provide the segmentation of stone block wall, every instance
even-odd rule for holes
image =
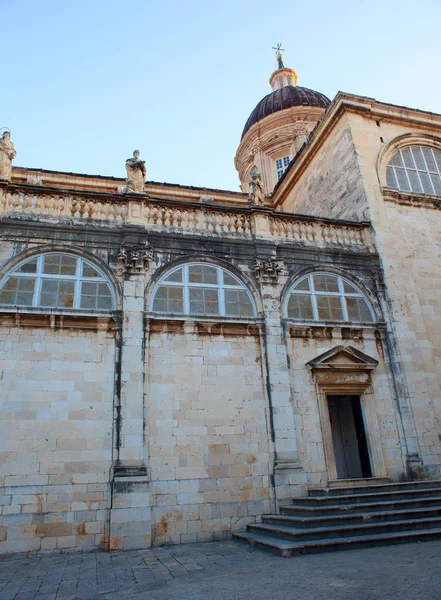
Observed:
[[[419,455],[426,474],[437,477],[441,475],[441,353],[441,276],[440,267],[441,245],[441,214],[439,200],[433,197],[402,192],[394,194],[387,190],[386,183],[382,178],[386,166],[381,160],[385,148],[400,138],[403,145],[431,145],[433,132],[430,123],[409,128],[397,123],[368,119],[355,115],[351,115],[350,125],[368,196],[376,243],[382,259],[388,304],[387,313],[394,334],[393,349],[395,355],[396,369],[399,374],[398,387],[400,403],[405,407],[407,435],[411,442],[409,449],[411,453]]]
[[[192,542],[226,538],[235,530],[243,530],[247,523],[270,509],[268,427],[262,376],[259,338],[257,327],[251,336],[245,329],[242,333],[226,332],[211,324],[184,322],[153,323],[149,343],[148,384],[148,442],[150,458],[153,544]]]
[[[112,467],[114,367],[114,338],[112,332],[102,331],[91,332],[80,329],[52,329],[45,323],[14,327],[3,318],[0,324],[0,368],[1,390],[0,421],[0,493],[1,502],[0,553],[51,550],[104,548],[105,544],[109,498],[109,474]]]
[[[367,220],[369,217],[367,201],[351,131],[346,118],[345,116],[320,146],[312,161],[308,163],[301,175],[296,181],[283,203],[283,211],[329,218],[345,219],[357,221]]]

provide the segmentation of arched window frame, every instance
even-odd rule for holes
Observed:
[[[414,145],[410,145],[397,150],[391,158],[386,168],[386,182],[388,187],[401,191],[417,193],[418,194],[441,195],[441,152],[428,146]]]
[[[367,324],[372,325],[377,322],[377,317],[373,308],[372,304],[366,295],[360,288],[360,286],[349,278],[337,273],[329,271],[314,271],[309,273],[301,275],[294,280],[288,289],[283,306],[283,313],[286,318],[292,321],[317,323],[332,322],[340,324]],[[310,295],[313,315],[312,319],[304,319],[288,316],[288,309],[289,301],[292,294],[303,294]],[[343,320],[324,319],[319,317],[317,302],[317,296],[339,297],[343,316]],[[365,301],[371,316],[371,321],[357,321],[349,319],[346,298],[361,298]],[[338,292],[319,291],[314,288],[314,277],[318,275],[324,275],[336,278],[338,282]],[[310,290],[294,290],[302,281],[308,279]],[[345,282],[350,286],[358,291],[357,293],[345,292],[344,287]]]
[[[385,194],[388,190],[402,194],[416,194],[426,196],[432,195],[425,192],[417,192],[409,190],[404,190],[388,186],[387,179],[387,168],[397,152],[411,146],[417,146],[429,148],[436,151],[441,152],[441,138],[435,136],[419,133],[406,133],[391,140],[382,148],[378,156],[377,163],[377,171],[380,184],[384,189]]]
[[[248,287],[241,279],[227,268],[213,263],[202,261],[192,261],[179,264],[174,267],[167,270],[156,283],[152,292],[149,305],[152,315],[161,317],[168,316],[187,316],[197,318],[210,318],[208,319],[224,318],[244,320],[255,319],[257,315],[256,304],[253,296]],[[208,288],[218,290],[219,310],[219,314],[190,313],[190,288]],[[183,289],[183,311],[179,312],[159,311],[154,309],[155,298],[160,287],[171,286]],[[253,314],[249,316],[238,316],[226,314],[225,290],[241,290],[245,292],[252,307]],[[203,266],[215,268],[217,272],[217,284],[195,283],[189,281],[189,267],[193,266]],[[181,269],[183,270],[183,282],[178,282],[166,281],[171,275]],[[225,284],[224,279],[225,272],[239,284],[236,286]]]
[[[0,307],[6,308],[37,309],[45,310],[68,311],[74,310],[89,313],[107,313],[116,309],[117,301],[114,284],[99,266],[95,262],[74,253],[55,249],[50,251],[31,255],[21,260],[8,270],[0,280],[0,293],[11,276],[26,279],[34,279],[35,283],[32,300],[32,304],[16,304],[2,303],[0,298]],[[74,282],[74,291],[73,306],[69,307],[53,306],[41,304],[41,291],[43,279],[60,281],[61,280]],[[81,307],[82,286],[83,282],[88,283],[105,283],[110,291],[111,301],[111,308],[93,308]],[[75,275],[43,273],[44,258],[51,255],[60,255],[67,256],[76,260]],[[35,273],[18,272],[26,263],[30,263],[36,259],[37,266]],[[100,277],[85,277],[83,274],[84,265],[89,266],[100,274]]]

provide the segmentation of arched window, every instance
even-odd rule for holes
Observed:
[[[153,295],[152,311],[160,313],[208,316],[249,317],[255,316],[255,308],[251,295],[244,285],[233,275],[220,267],[203,263],[193,263],[180,266],[167,273],[158,283]]]
[[[108,280],[103,273],[88,261],[71,254],[53,252],[35,256],[21,263],[7,275],[0,285],[0,305],[57,308],[83,309],[88,311],[99,310],[109,310],[115,308],[115,299],[113,290]]]
[[[397,151],[393,156],[387,166],[387,186],[404,191],[436,195],[441,195],[441,153],[439,150],[424,146],[407,146]]]
[[[319,321],[368,322],[374,322],[374,314],[363,294],[352,284],[340,276],[326,273],[314,273],[305,276],[295,282],[289,292],[286,311],[288,318],[295,319]]]

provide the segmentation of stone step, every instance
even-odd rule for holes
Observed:
[[[383,479],[378,478],[375,482],[371,483],[366,479],[354,480],[354,485],[337,486],[333,485],[329,487],[321,488],[309,488],[308,492],[309,496],[329,496],[359,494],[376,494],[380,492],[389,492],[405,490],[432,488],[438,487],[441,491],[441,480],[433,480],[409,482],[389,483],[385,483]]]
[[[321,527],[332,527],[342,525],[347,525],[351,526],[355,524],[370,523],[380,523],[384,522],[414,519],[425,519],[441,517],[441,503],[436,507],[432,508],[422,507],[414,509],[410,509],[379,511],[372,511],[356,512],[348,514],[342,510],[343,514],[320,516],[310,516],[282,514],[278,515],[262,515],[262,522],[268,524],[276,524],[289,526],[303,529]]]
[[[376,492],[374,497],[371,491],[366,493],[340,494],[335,494],[324,496],[309,496],[292,499],[293,505],[302,506],[324,506],[332,504],[352,504],[372,501],[373,496],[376,502],[404,499],[435,497],[441,495],[441,487],[429,487],[431,488],[413,489],[409,489],[393,491],[388,491]]]
[[[408,519],[408,520],[379,523],[341,525],[332,527],[322,527],[306,529],[299,529],[282,525],[272,525],[263,523],[259,524],[249,524],[248,531],[259,535],[264,534],[274,537],[292,541],[301,541],[348,537],[359,536],[394,533],[406,531],[408,532],[423,529],[428,530],[433,528],[437,528],[441,529],[441,518],[431,518],[427,519]]]
[[[370,486],[381,484],[386,484],[391,482],[391,479],[388,477],[373,477],[369,478],[362,478],[340,479],[332,479],[328,480],[328,487],[352,487],[365,485]]]
[[[358,548],[404,543],[419,542],[437,539],[441,539],[441,528],[437,528],[425,530],[380,534],[365,536],[357,536],[311,541],[304,541],[294,542],[272,537],[267,535],[262,535],[250,532],[241,533],[237,533],[233,535],[235,539],[249,543],[260,547],[266,550],[285,557],[293,556],[303,554],[342,550],[348,550]]]
[[[391,501],[384,501],[376,502],[374,497],[369,497],[370,502],[357,503],[353,504],[332,504],[313,506],[303,505],[280,505],[279,509],[281,514],[297,516],[305,516],[316,517],[334,515],[349,515],[355,512],[358,513],[361,511],[371,512],[378,511],[391,511],[403,509],[415,509],[423,507],[431,508],[441,506],[441,493],[440,495],[427,498],[422,498],[402,499]]]

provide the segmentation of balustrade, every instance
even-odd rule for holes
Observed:
[[[10,192],[0,189],[0,216],[38,217],[45,216],[86,221],[100,221],[118,224],[129,222],[144,226],[148,229],[169,230],[197,235],[230,236],[251,237],[253,230],[258,237],[262,230],[252,224],[254,217],[252,211],[227,210],[223,207],[193,206],[189,207],[147,202],[142,207],[139,202],[126,197],[117,200],[104,198],[73,196],[65,196],[55,193],[34,194],[17,191]],[[308,220],[289,215],[278,216],[274,213],[268,216],[262,235],[292,242],[318,246],[358,247],[371,249],[373,246],[369,226],[364,226],[326,222],[314,219]],[[139,216],[135,219],[130,216],[129,207],[133,202]]]

